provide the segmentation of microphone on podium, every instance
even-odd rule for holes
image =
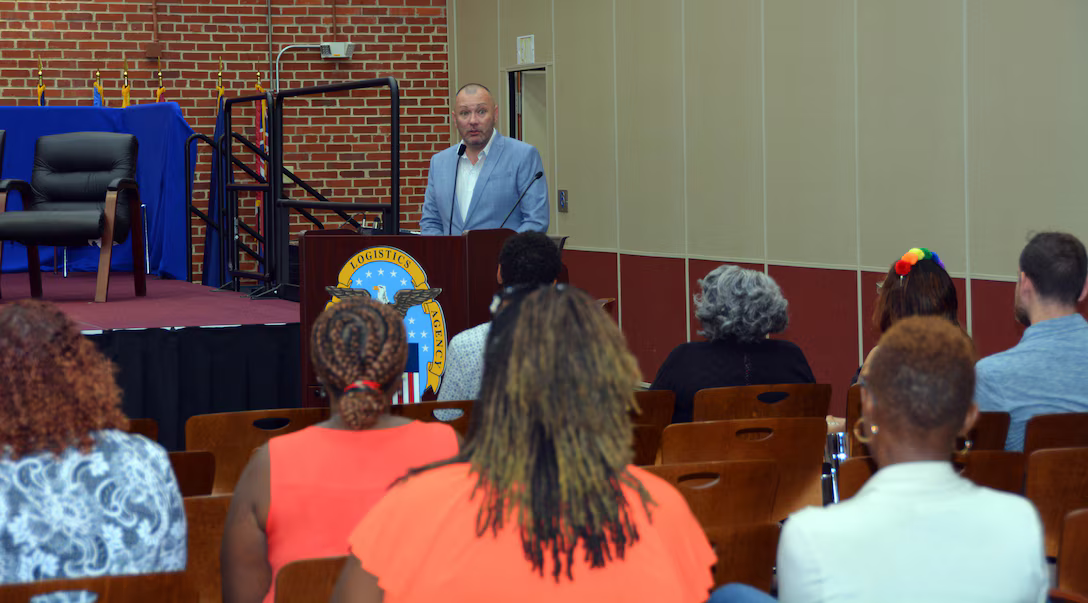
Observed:
[[[466,150],[466,145],[462,143],[459,146],[457,153],[457,160],[455,160],[455,177],[453,183],[453,192],[451,200],[451,207],[448,230],[448,235],[452,235],[452,230],[453,214],[456,209],[456,203],[457,191],[456,189],[457,179],[459,172],[460,159],[464,154]]]
[[[503,228],[505,224],[509,219],[514,211],[518,208],[524,197],[533,183],[534,183],[545,175],[542,171],[538,171],[534,176],[530,182],[525,188],[508,214],[502,223],[499,228]]]

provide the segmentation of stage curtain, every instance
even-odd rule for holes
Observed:
[[[123,410],[131,418],[152,418],[159,422],[159,441],[170,450],[184,450],[184,424],[189,417],[197,414],[300,406],[299,368],[300,364],[299,323],[282,325],[249,325],[215,328],[210,327],[167,329],[112,330],[88,337],[119,366],[118,380],[124,393]]]
[[[152,273],[166,278],[187,279],[189,255],[186,244],[187,213],[186,209],[184,159],[186,154],[185,141],[194,132],[184,119],[176,102],[132,105],[126,109],[93,107],[0,107],[0,130],[6,130],[6,145],[0,178],[15,178],[30,181],[36,142],[39,136],[78,131],[102,131],[132,133],[139,141],[137,176],[142,202],[147,205],[147,228]],[[69,270],[97,271],[99,252],[97,247],[86,246],[68,249]],[[4,241],[2,272],[22,272],[27,270],[27,257],[24,245]],[[114,250],[111,267],[115,270],[132,270],[131,238]],[[43,268],[53,269],[54,261],[52,247],[39,247]],[[16,193],[8,198],[7,211],[22,209],[22,201]],[[195,164],[195,148],[189,155],[190,166]]]

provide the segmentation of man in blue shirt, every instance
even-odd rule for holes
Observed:
[[[1026,424],[1031,417],[1042,414],[1088,412],[1088,323],[1077,311],[1077,305],[1088,293],[1088,259],[1084,245],[1075,237],[1067,233],[1045,232],[1035,235],[1021,253],[1015,299],[1015,317],[1027,327],[1017,346],[978,361],[975,397],[980,410],[1010,412],[1011,423],[1006,443],[1006,450],[1023,450]]]

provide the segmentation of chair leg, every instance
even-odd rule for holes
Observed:
[[[96,285],[95,303],[105,303],[107,296],[112,254],[112,239],[107,239],[103,237],[101,246]]]
[[[6,241],[0,241],[0,266],[2,266],[3,248]],[[0,281],[2,281],[2,270],[0,270]],[[0,299],[2,299],[2,295],[0,295]]]
[[[31,298],[42,298],[42,287],[40,265],[39,253],[37,245],[27,245],[28,271],[30,280]]]
[[[146,248],[139,243],[146,245],[142,209],[140,203],[131,203],[131,243],[133,259],[133,272],[136,296],[141,297],[146,296],[146,274],[145,270]]]

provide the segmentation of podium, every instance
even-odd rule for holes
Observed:
[[[497,288],[498,255],[507,238],[516,233],[507,229],[470,231],[460,236],[363,235],[348,231],[307,231],[300,236],[300,311],[303,406],[322,406],[328,403],[319,397],[320,386],[316,378],[310,358],[310,333],[313,322],[332,298],[325,287],[343,284],[345,275],[364,267],[367,261],[389,259],[389,248],[403,253],[407,258],[394,253],[394,259],[398,264],[421,268],[429,287],[443,289],[436,299],[441,308],[444,324],[446,345],[459,332],[490,320],[489,304]],[[439,349],[436,344],[434,354],[437,361]]]

